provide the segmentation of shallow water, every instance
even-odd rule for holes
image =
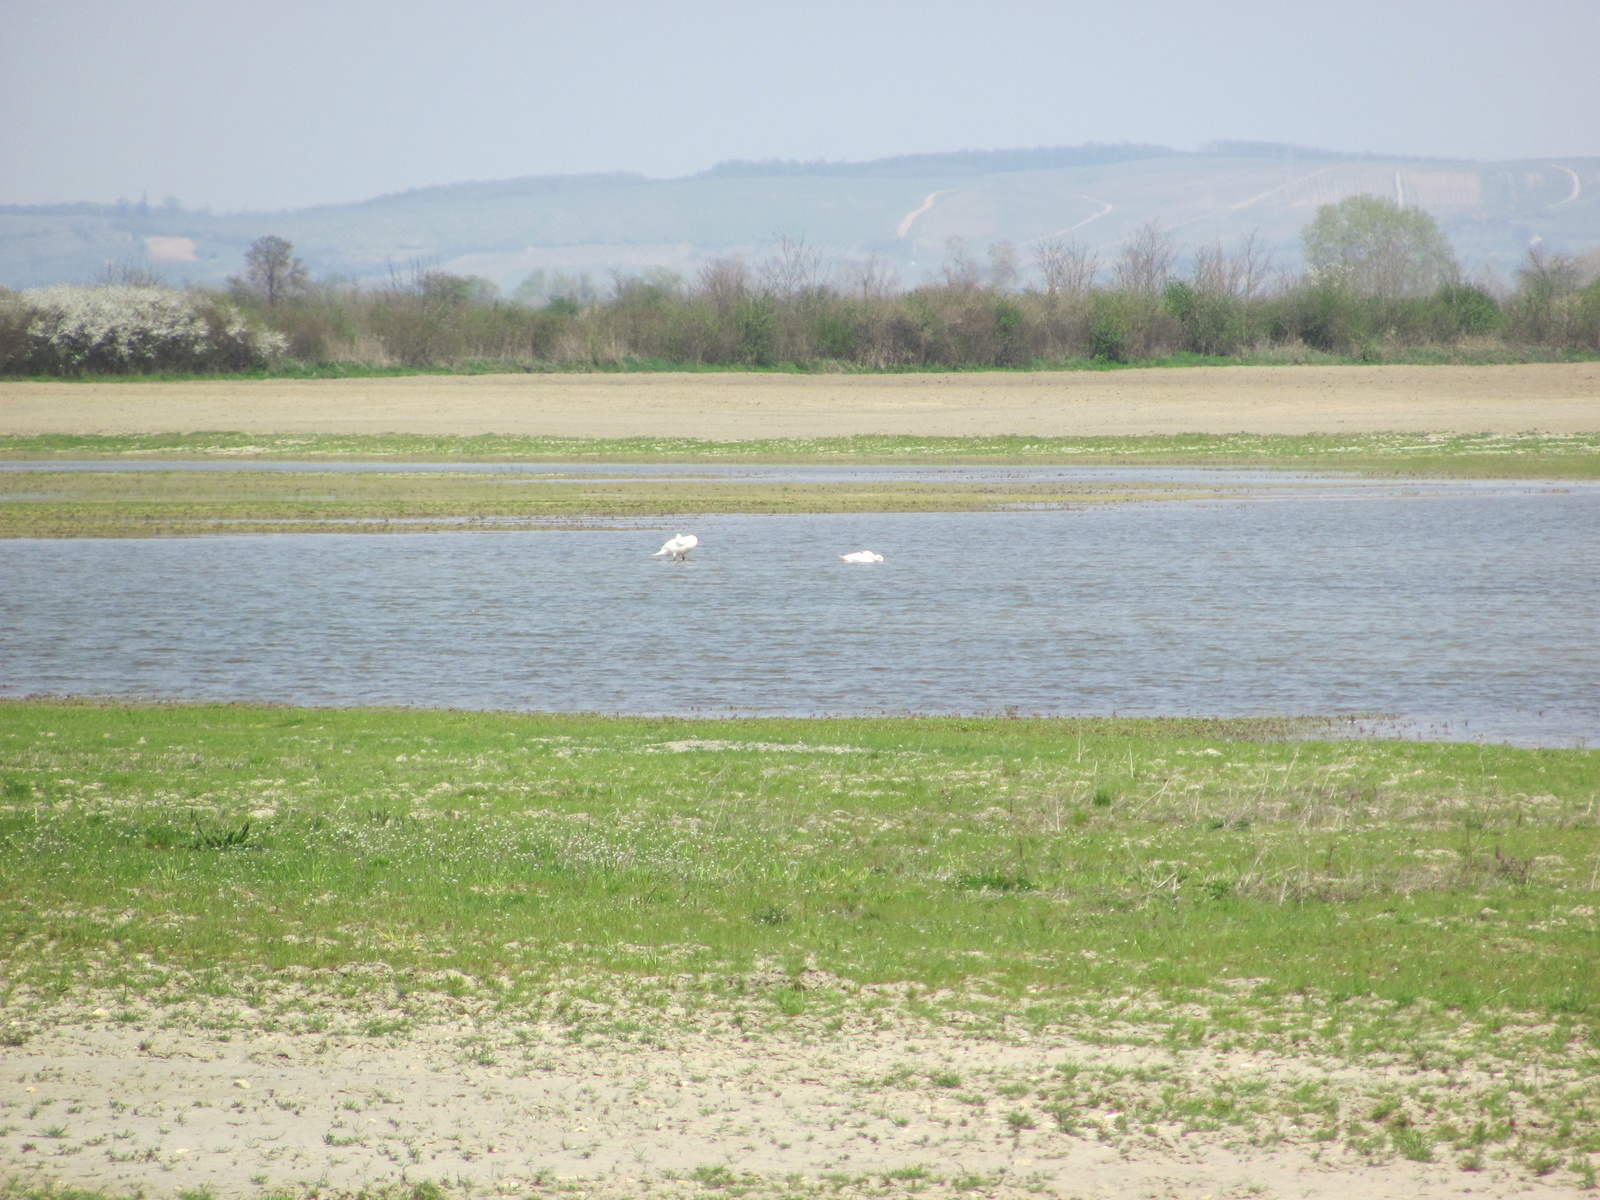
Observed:
[[[837,516],[715,516],[693,523],[703,545],[685,564],[650,557],[669,530],[654,522],[618,531],[215,537],[174,540],[0,541],[0,694],[86,694],[610,712],[814,714],[976,712],[1179,715],[1391,713],[1408,735],[1566,746],[1600,739],[1600,487],[1575,485],[1338,482],[1300,477],[1268,499],[1114,505],[1069,511]],[[835,556],[865,546],[886,555],[877,566],[849,567]]]

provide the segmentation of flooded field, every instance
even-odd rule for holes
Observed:
[[[638,713],[866,714],[870,713],[1383,714],[1409,735],[1571,746],[1600,736],[1600,555],[1600,486],[1392,482],[1197,473],[1193,481],[1162,472],[1164,486],[1234,494],[1224,498],[1012,511],[706,516],[691,523],[702,544],[687,563],[665,564],[650,555],[676,526],[642,517],[585,530],[418,534],[401,539],[339,534],[0,543],[0,691],[7,695],[76,694]],[[866,547],[885,555],[883,564],[848,566],[837,555]]]

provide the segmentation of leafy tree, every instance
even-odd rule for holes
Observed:
[[[265,295],[269,307],[275,306],[277,300],[288,293],[303,290],[308,282],[307,271],[302,261],[292,256],[292,244],[285,239],[271,234],[257,239],[246,252],[246,278],[249,284]]]
[[[493,281],[475,274],[464,277],[467,284],[467,302],[478,305],[492,304],[501,298],[501,288]]]
[[[1321,208],[1302,234],[1306,261],[1316,279],[1360,295],[1387,299],[1427,295],[1457,278],[1459,271],[1452,249],[1431,215],[1419,209],[1403,209],[1386,198],[1361,194]]]
[[[621,271],[613,271],[613,302],[619,309],[636,311],[661,309],[683,293],[683,280],[679,274],[665,267],[650,267],[640,274],[631,274]]]

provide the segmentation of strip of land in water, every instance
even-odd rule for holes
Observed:
[[[370,379],[0,383],[0,459],[157,459],[750,463],[997,463],[1295,468],[1438,477],[1576,480],[1600,478],[1600,363],[1478,367],[1290,367],[882,376],[669,375],[428,376]],[[143,536],[209,532],[567,527],[611,519],[756,512],[795,513],[967,511],[1202,495],[1198,486],[1032,485],[890,480],[772,486],[765,481],[593,480],[581,485],[471,478],[171,475],[0,475],[0,536]]]
[[[295,532],[419,532],[445,530],[577,529],[603,527],[606,522],[725,513],[879,513],[1001,511],[1115,502],[1210,498],[1233,494],[1229,489],[1203,484],[1093,482],[1056,484],[865,481],[842,483],[773,482],[761,479],[726,481],[701,477],[650,479],[414,473],[238,472],[184,470],[140,472],[0,472],[0,537],[132,537]]]
[[[708,721],[487,713],[25,701],[0,703],[0,1020],[9,1072],[0,1089],[0,1171],[22,1180],[250,1196],[260,1191],[493,1182],[609,1195],[738,1186],[758,1195],[1059,1190],[1145,1196],[1154,1185],[1265,1195],[1399,1195],[1417,1187],[1581,1187],[1600,1147],[1600,970],[1595,829],[1600,752],[1321,739],[1350,727],[1323,721],[901,719]]]
[[[503,436],[490,437],[195,434],[106,436],[56,435],[0,439],[0,457],[37,462],[39,469],[0,471],[0,537],[123,537],[272,532],[382,532],[580,528],[622,519],[687,518],[715,513],[874,513],[994,511],[1251,495],[1260,488],[1237,476],[1119,479],[1092,475],[1046,481],[992,475],[984,479],[853,472],[847,481],[727,474],[729,465],[1050,465],[1296,469],[1435,478],[1586,480],[1600,479],[1600,435],[1403,435],[1317,436],[1207,435],[1081,439],[997,438],[981,439],[859,438],[709,443],[679,440],[600,441]],[[484,461],[617,464],[615,472],[485,473],[425,471],[248,471],[225,468],[249,460],[463,464]],[[722,474],[631,475],[626,466],[643,462],[716,465]],[[116,470],[117,463],[186,462],[182,470]],[[104,462],[108,469],[47,469],[51,461]]]

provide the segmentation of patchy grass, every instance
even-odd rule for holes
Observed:
[[[1052,484],[877,480],[828,483],[694,477],[617,477],[375,472],[259,472],[182,470],[122,472],[0,472],[0,537],[128,537],[289,532],[403,532],[591,527],[607,521],[712,513],[876,513],[989,511],[1139,500],[1211,498],[1249,488],[1098,481]]]
[[[515,992],[566,966],[651,974],[666,964],[743,969],[774,955],[850,979],[948,988],[980,977],[1020,998],[1033,989],[1176,995],[1229,978],[1268,980],[1276,991],[1426,1000],[1468,1011],[1505,1007],[1592,1021],[1600,1012],[1600,967],[1595,938],[1597,753],[1446,744],[1284,740],[1308,729],[1284,722],[919,719],[689,721],[486,713],[0,703],[0,915],[7,979],[42,986],[61,979],[146,980],[150,962],[193,971],[387,963],[393,968],[507,978]]]
[[[332,1045],[361,1056],[446,1053],[469,1074],[565,1071],[592,1079],[585,1055],[648,1049],[691,1129],[720,1136],[730,1087],[769,1091],[780,1068],[827,1096],[817,1117],[866,1135],[966,1139],[1048,1158],[1083,1140],[1158,1155],[1192,1137],[1242,1147],[1325,1147],[1344,1164],[1403,1162],[1582,1181],[1600,1150],[1600,752],[1339,740],[1322,721],[899,719],[714,721],[222,705],[0,704],[0,1029],[22,1055],[79,1021],[165,1062],[266,1035],[313,1065]],[[1031,1177],[896,1166],[834,1177],[738,1170],[710,1157],[651,1186],[766,1196],[1032,1188]],[[133,1115],[108,1110],[100,1149],[86,1115],[41,1083],[39,1093],[0,1101],[0,1152],[127,1155],[150,1152],[116,1140]],[[330,1109],[325,1153],[371,1153]],[[618,1182],[597,1177],[541,1186],[600,1196]],[[12,1180],[0,1196],[45,1200],[47,1187]],[[593,1096],[595,1121],[624,1094]]]
[[[1067,481],[875,478],[867,471],[845,481],[673,475],[630,476],[625,464],[643,461],[719,464],[1055,464],[1293,468],[1441,477],[1600,479],[1600,435],[1529,435],[1191,436],[1069,439],[869,437],[722,443],[664,439],[589,440],[518,437],[199,435],[0,437],[0,457],[19,459],[330,460],[457,463],[483,461],[616,462],[617,473],[484,474],[467,472],[33,471],[0,472],[0,537],[114,537],[277,532],[407,532],[458,529],[580,528],[611,520],[725,513],[857,513],[966,512],[1249,494],[1250,482],[1080,479]]]
[[[408,434],[255,434],[220,432],[110,435],[66,434],[0,435],[0,459],[102,458],[447,461],[850,463],[941,463],[986,462],[1310,467],[1472,478],[1600,478],[1600,434],[1322,434],[1300,435],[1205,434],[1081,437],[930,437],[887,435],[722,442],[688,438],[588,439],[495,434],[460,436]]]

